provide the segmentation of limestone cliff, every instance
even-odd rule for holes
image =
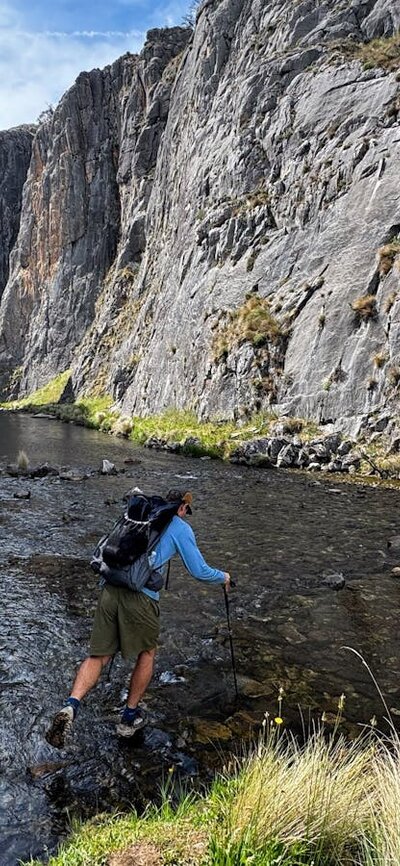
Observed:
[[[0,131],[0,298],[7,282],[9,270],[9,259],[11,251],[16,241],[19,227],[23,186],[25,182],[30,160],[33,134],[33,129],[26,125],[6,131]]]
[[[22,367],[21,390],[31,389],[73,362],[75,391],[110,390],[126,412],[153,413],[170,405],[195,408],[199,415],[239,416],[270,405],[322,421],[361,417],[380,405],[396,406],[400,369],[400,203],[399,170],[400,159],[399,6],[396,0],[299,0],[203,0],[192,38],[186,29],[152,32],[140,58],[124,58],[108,70],[84,75],[62,101],[50,126],[38,131],[28,178],[20,231],[1,311],[3,368]],[[16,334],[29,334],[23,351],[16,353]]]

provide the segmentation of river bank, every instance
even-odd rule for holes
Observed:
[[[269,468],[297,469],[314,473],[318,472],[348,476],[354,476],[354,480],[370,478],[394,485],[400,480],[400,434],[396,419],[378,410],[360,421],[358,435],[352,438],[345,435],[332,424],[321,427],[308,420],[286,416],[280,417],[274,412],[259,414],[240,422],[221,420],[199,421],[194,412],[171,409],[160,415],[145,417],[122,416],[109,396],[83,397],[73,403],[70,388],[70,375],[68,371],[30,396],[1,405],[3,411],[24,412],[86,427],[123,438],[147,448],[206,459],[220,459],[241,465]]]

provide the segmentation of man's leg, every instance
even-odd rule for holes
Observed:
[[[130,683],[127,704],[128,708],[135,708],[143,696],[152,678],[153,672],[156,649],[142,651],[139,655],[132,673]]]
[[[70,697],[80,701],[96,684],[105,665],[111,660],[112,656],[108,655],[106,656],[89,656],[83,661],[78,670],[72,688]]]
[[[143,696],[152,678],[156,649],[154,649],[142,651],[139,655],[131,676],[127,704],[122,715],[120,724],[117,725],[117,733],[123,737],[131,737],[146,724],[146,718],[144,712],[137,706]]]
[[[49,743],[57,748],[63,748],[65,743],[65,739],[71,728],[79,707],[80,700],[94,687],[100,676],[102,669],[110,660],[112,656],[109,655],[105,656],[90,656],[83,661],[79,668],[74,681],[71,693],[64,707],[54,716],[50,728],[46,733],[46,738]]]

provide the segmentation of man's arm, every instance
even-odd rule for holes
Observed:
[[[183,523],[180,531],[176,534],[174,539],[177,551],[190,574],[196,579],[212,583],[226,584],[228,588],[230,579],[228,574],[216,569],[210,567],[205,561],[197,545],[194,533],[189,524]]]

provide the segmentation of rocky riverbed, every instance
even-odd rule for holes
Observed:
[[[180,778],[190,785],[207,780],[240,740],[256,731],[266,711],[275,716],[279,686],[285,689],[284,721],[300,728],[299,705],[305,718],[334,717],[340,693],[346,693],[345,724],[351,733],[376,714],[384,727],[382,707],[365,667],[342,646],[354,646],[371,665],[395,715],[399,708],[397,613],[400,585],[392,571],[399,563],[400,494],[397,490],[338,484],[330,476],[257,469],[139,449],[96,432],[22,415],[0,416],[0,462],[4,469],[14,462],[19,448],[25,448],[32,466],[48,465],[56,471],[22,477],[0,476],[0,551],[3,589],[0,634],[0,832],[4,866],[53,848],[66,831],[72,815],[89,815],[105,809],[144,807],[148,800],[157,798],[162,780]],[[77,664],[84,657],[97,596],[96,579],[87,564],[97,538],[120,513],[125,492],[137,484],[149,492],[162,492],[174,485],[192,489],[194,496],[193,526],[208,562],[231,571],[238,584],[230,599],[241,699],[235,703],[223,597],[219,588],[204,587],[187,576],[179,562],[173,564],[170,591],[162,597],[163,626],[156,675],[146,698],[151,724],[137,743],[119,743],[113,730],[123,700],[129,671],[120,660],[84,704],[70,746],[60,753],[46,744],[43,736],[52,713],[63,700]],[[116,470],[104,472],[104,458],[115,464]]]

